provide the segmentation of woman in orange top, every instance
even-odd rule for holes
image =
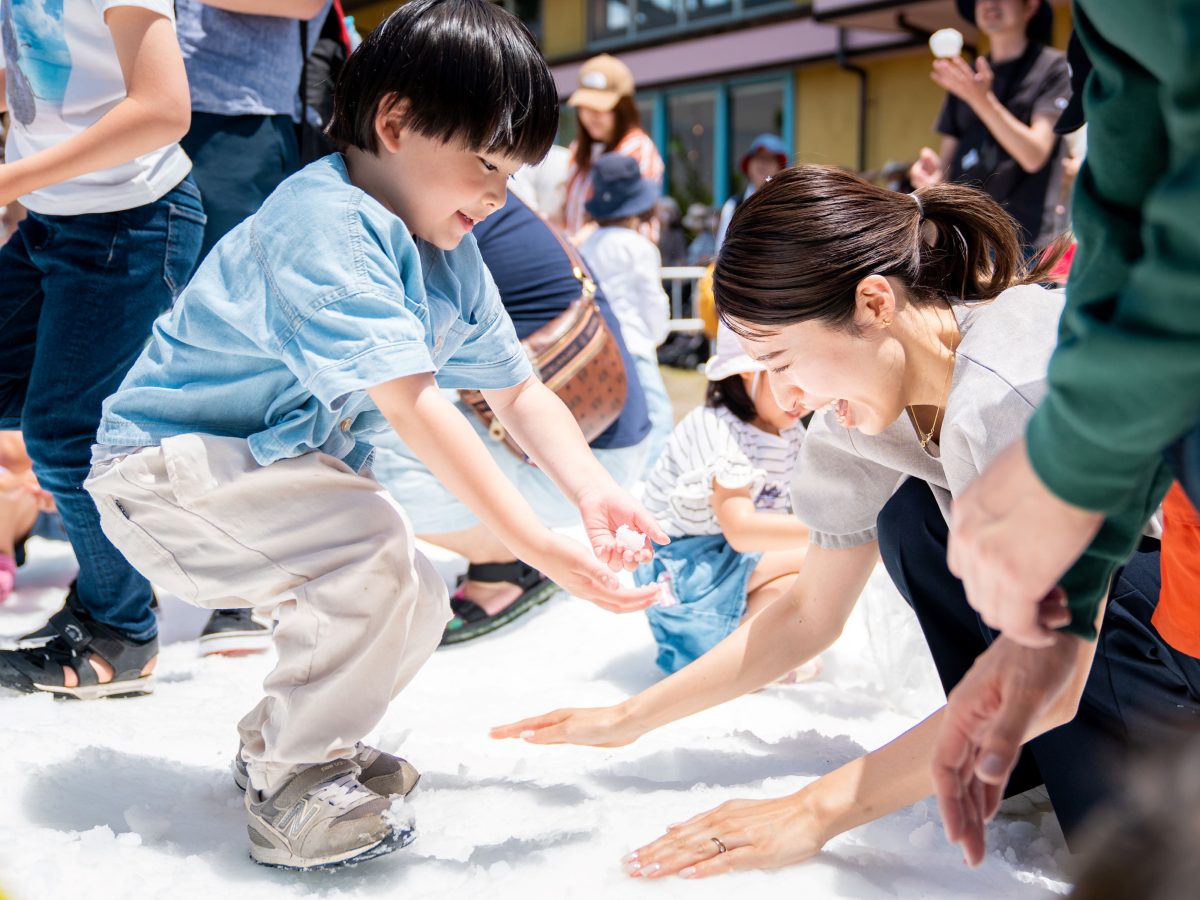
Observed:
[[[612,55],[602,54],[587,61],[580,69],[580,86],[566,102],[577,112],[577,134],[570,147],[571,159],[567,174],[565,203],[558,221],[573,238],[587,222],[584,205],[590,194],[590,174],[593,160],[605,152],[616,152],[633,158],[638,162],[642,177],[661,183],[664,171],[664,163],[652,139],[641,127],[639,113],[634,100],[635,84],[632,74],[626,65]],[[659,226],[656,218],[646,225],[645,235],[657,243]]]

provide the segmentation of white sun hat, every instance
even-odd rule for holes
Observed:
[[[705,364],[705,375],[709,381],[719,381],[736,374],[763,372],[766,368],[763,364],[755,360],[745,352],[736,334],[723,323],[718,322],[716,345],[716,352]]]

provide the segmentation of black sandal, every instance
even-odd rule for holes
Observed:
[[[535,569],[518,560],[511,563],[470,564],[450,602],[454,616],[447,625],[441,641],[442,646],[468,641],[496,630],[546,601],[557,592],[558,587]],[[464,593],[466,580],[513,584],[521,588],[522,593],[513,603],[495,615],[490,615],[474,602],[467,598]]]
[[[77,580],[72,580],[63,607],[49,618],[46,624],[40,628],[17,638],[15,642],[15,649],[26,650],[43,648],[57,637],[64,635],[67,624],[76,621],[80,618],[91,621],[90,617],[80,601],[77,590]],[[156,615],[162,613],[155,591],[151,588],[151,609]],[[10,646],[3,649],[12,649]]]
[[[68,606],[54,616],[58,632],[43,648],[0,651],[0,686],[26,693],[47,692],[59,697],[86,699],[143,695],[152,693],[155,687],[153,674],[143,674],[145,667],[158,653],[158,638],[138,642],[107,626],[93,620],[85,614],[79,615]],[[114,670],[112,680],[102,684],[90,660],[100,658]],[[63,666],[76,671],[77,686],[66,687]]]

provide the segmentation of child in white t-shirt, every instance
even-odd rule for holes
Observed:
[[[674,425],[673,408],[658,367],[657,348],[668,334],[669,301],[661,283],[661,257],[657,246],[637,230],[657,214],[658,184],[642,176],[636,159],[614,152],[598,157],[592,169],[593,194],[584,206],[599,226],[580,247],[596,281],[602,286],[617,319],[646,398],[651,430],[647,440],[647,455],[643,478],[652,470]]]
[[[633,574],[639,586],[655,582],[661,587],[658,604],[646,611],[659,649],[657,663],[672,673],[698,658],[734,631],[743,619],[787,592],[800,568],[807,548],[808,529],[792,516],[788,482],[806,430],[798,417],[779,408],[765,379],[763,365],[747,356],[733,333],[723,325],[718,329],[717,352],[705,365],[709,383],[705,405],[692,411],[674,430],[646,485],[644,503],[673,540]],[[795,674],[796,678],[811,677],[817,667],[810,665]]]
[[[192,273],[206,221],[199,193],[189,174],[192,164],[177,142],[187,130],[191,112],[186,73],[175,31],[173,0],[73,0],[69,2],[0,2],[0,109],[9,112],[4,164],[0,164],[0,208],[18,199],[29,213],[0,249],[0,429],[22,432],[40,487],[53,498],[81,568],[64,607],[47,626],[21,639],[22,650],[0,653],[0,682],[88,698],[122,690],[119,681],[148,677],[157,661],[157,627],[149,582],[128,563],[102,532],[96,506],[83,489],[104,398],[114,391],[150,336],[153,319],[168,309]],[[12,666],[37,666],[36,688]]]

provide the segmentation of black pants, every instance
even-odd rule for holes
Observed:
[[[1008,787],[1009,796],[1044,783],[1068,840],[1092,807],[1117,795],[1130,753],[1176,740],[1183,731],[1200,729],[1200,661],[1170,649],[1149,623],[1160,593],[1159,553],[1135,553],[1115,580],[1103,622],[1095,659],[1075,720],[1032,740],[1024,749]],[[911,478],[898,489],[879,516],[879,542],[883,561],[894,583],[915,612],[947,694],[956,686],[975,660],[997,636],[969,605],[961,582],[950,573],[946,561],[948,526],[927,483]]]

